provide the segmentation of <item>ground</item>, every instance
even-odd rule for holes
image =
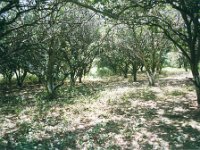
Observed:
[[[69,88],[66,84],[61,90],[57,99],[52,101],[48,101],[43,97],[44,89],[41,85],[28,85],[23,89],[19,90],[15,90],[9,93],[1,90],[0,119],[0,149],[12,149],[27,150],[36,149],[40,150],[47,149],[65,149],[131,149],[185,149],[200,149],[200,112],[197,106],[195,92],[191,82],[188,78],[192,76],[188,73],[183,71],[175,72],[172,70],[161,76],[159,81],[155,87],[149,87],[144,74],[140,74],[138,82],[134,82],[130,79],[124,79],[120,77],[112,77],[94,80],[84,80],[84,84],[79,84],[74,88]]]

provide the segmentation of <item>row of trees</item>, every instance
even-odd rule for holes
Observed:
[[[70,0],[64,1],[60,0],[42,1],[0,1],[0,57],[0,62],[1,72],[9,82],[15,72],[19,86],[21,86],[25,77],[28,72],[36,75],[45,85],[51,98],[56,95],[56,91],[64,82],[67,77],[70,76],[71,85],[74,85],[77,77],[81,80],[82,76],[88,72],[94,59],[99,56],[103,65],[107,64],[116,73],[121,71],[126,78],[129,67],[136,81],[137,70],[142,64],[145,68],[150,85],[154,85],[157,73],[161,71],[164,59],[167,53],[175,46],[180,50],[190,66],[193,76],[193,81],[196,88],[198,102],[200,105],[200,79],[198,66],[200,58],[200,4],[199,0],[150,0],[143,1],[135,0],[123,0],[103,0],[105,1],[97,0]]]
[[[193,77],[193,82],[196,89],[197,99],[199,105],[200,103],[200,82],[199,67],[198,69],[200,58],[200,0],[148,0],[144,1],[136,0],[133,1],[129,0],[125,1],[117,0],[116,1],[108,0],[101,1],[97,0],[91,0],[84,2],[79,1],[73,2],[78,5],[92,10],[96,12],[101,13],[105,15],[131,27],[145,25],[156,28],[166,36],[168,40],[172,42],[182,53],[187,60],[189,62]]]
[[[89,71],[92,63],[97,54],[100,36],[99,31],[100,22],[99,17],[89,10],[75,6],[63,5],[51,2],[38,6],[38,7],[30,13],[25,13],[16,19],[19,24],[24,25],[24,27],[18,29],[4,37],[1,41],[2,45],[1,48],[2,56],[0,70],[3,75],[9,84],[14,73],[15,74],[18,86],[22,87],[24,80],[28,72],[29,73],[36,75],[41,82],[45,84],[49,97],[51,98],[55,97],[57,89],[64,84],[65,79],[70,76],[71,85],[74,85],[78,76],[81,83],[82,76]],[[34,21],[38,21],[34,25],[26,26],[26,24],[30,24]]]
[[[157,31],[156,28],[149,28],[148,26],[130,27],[126,25],[118,25],[113,29],[107,37],[105,44],[101,47],[106,50],[104,50],[101,56],[102,60],[101,61],[101,66],[104,67],[108,66],[114,73],[122,73],[126,79],[129,70],[131,69],[131,73],[135,82],[137,79],[137,72],[140,67],[144,66],[149,81],[149,85],[151,86],[155,85],[155,82],[157,74],[160,73],[165,59],[166,54],[172,49],[172,45],[169,40],[167,40],[164,34]]]

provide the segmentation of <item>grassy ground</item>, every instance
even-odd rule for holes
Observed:
[[[117,77],[108,78],[103,80],[87,81],[82,84],[77,85],[76,88],[70,88],[66,86],[60,91],[60,97],[54,101],[48,101],[43,98],[44,89],[41,85],[28,86],[20,91],[15,90],[10,93],[2,93],[0,104],[0,149],[16,149],[29,150],[36,149],[40,150],[47,149],[64,149],[146,149],[200,149],[200,112],[197,108],[194,89],[187,77],[190,77],[190,74],[180,71],[175,73],[172,71],[161,77],[158,84],[154,87],[148,87],[144,75],[139,76],[139,81],[134,83],[130,80]]]

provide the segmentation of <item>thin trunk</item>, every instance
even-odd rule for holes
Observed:
[[[161,74],[162,73],[163,63],[160,63],[157,69],[158,73]]]
[[[82,83],[82,76],[79,76],[79,83]]]
[[[51,81],[47,81],[47,86],[48,98],[50,99],[54,99],[56,96],[56,91],[52,82]]]
[[[138,69],[136,63],[132,63],[132,71],[133,81],[136,82],[137,82],[137,73]]]
[[[75,73],[71,73],[70,76],[70,84],[72,87],[75,86],[76,79],[75,78]]]
[[[84,73],[83,69],[80,69],[79,72],[79,77],[78,75],[79,81],[79,83],[82,83],[83,71]]]
[[[128,64],[125,64],[125,66],[123,70],[124,78],[128,78],[128,74],[127,76],[128,72]]]
[[[136,82],[137,82],[137,72],[136,70],[133,74],[133,81]]]
[[[21,69],[19,69],[17,74],[17,69],[15,72],[17,79],[17,86],[21,88],[23,85],[23,81],[24,83],[25,78],[27,75],[27,70],[23,70],[23,74],[21,74]]]
[[[198,87],[196,87],[196,91],[197,99],[198,106],[200,106],[200,88]]]
[[[56,96],[56,91],[54,85],[55,87],[54,82],[53,71],[54,67],[53,69],[54,63],[54,54],[52,49],[49,49],[49,55],[47,67],[47,80],[46,82],[47,86],[46,84],[48,94],[48,98],[50,99],[54,99]]]
[[[133,81],[136,82],[137,82],[137,71],[138,70],[134,71],[133,76]]]
[[[183,65],[186,72],[188,72],[188,66],[187,62],[184,61]]]
[[[193,80],[196,90],[197,101],[199,106],[200,106],[200,78],[198,69],[198,65],[197,64],[195,65],[191,65],[192,74],[193,76]]]
[[[128,78],[128,77],[127,73],[124,73],[124,78]]]
[[[149,83],[149,86],[155,86],[156,76],[156,72],[153,72],[147,71],[147,75]]]
[[[141,65],[140,70],[141,72],[145,71],[143,70],[144,66],[144,65]]]

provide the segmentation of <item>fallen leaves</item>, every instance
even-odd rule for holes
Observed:
[[[200,144],[196,141],[200,140],[200,121],[196,107],[196,103],[194,100],[194,94],[191,90],[187,91],[187,86],[180,87],[177,83],[181,81],[168,78],[166,79],[167,86],[162,84],[156,87],[149,87],[145,84],[140,82],[132,83],[124,80],[107,82],[104,90],[101,89],[97,95],[84,96],[84,94],[72,103],[63,103],[48,104],[42,103],[41,112],[37,104],[28,105],[21,111],[15,115],[11,114],[4,114],[0,115],[0,146],[8,147],[10,141],[13,147],[25,147],[28,145],[33,149],[44,149],[48,148],[53,149],[135,149],[162,149],[166,150],[174,148],[200,148]],[[33,98],[33,96],[28,96],[28,92],[22,91],[29,98]],[[160,81],[164,82],[165,78]],[[182,95],[181,91],[186,94]],[[103,80],[102,82],[97,84],[103,84]],[[92,93],[87,86],[89,92]],[[92,88],[99,89],[94,87]]]

